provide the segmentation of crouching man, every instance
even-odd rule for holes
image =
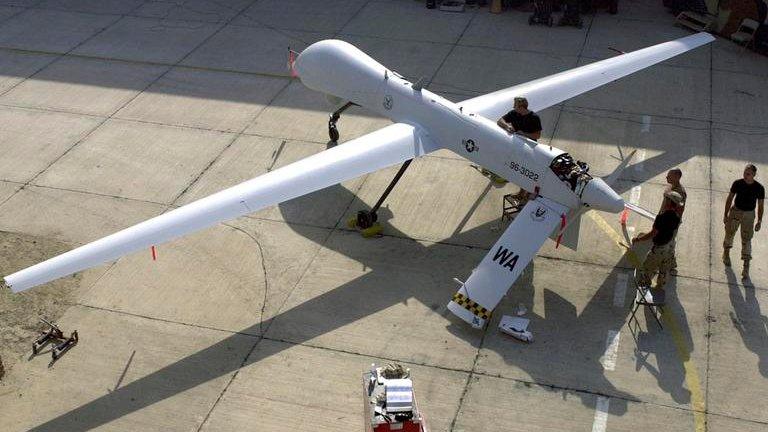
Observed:
[[[648,290],[646,299],[649,303],[660,305],[665,303],[665,293],[664,288],[670,271],[674,262],[674,248],[673,237],[680,223],[679,211],[684,199],[680,193],[673,191],[666,191],[664,195],[664,205],[659,215],[655,218],[652,231],[648,233],[639,235],[631,240],[633,244],[641,241],[652,240],[653,245],[637,273],[637,282],[640,287],[651,288],[653,276],[657,274],[656,286]]]

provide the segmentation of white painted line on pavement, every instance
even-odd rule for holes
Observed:
[[[618,274],[615,287],[613,303],[614,307],[623,307],[624,305],[629,277],[627,273],[622,271]]]
[[[641,185],[636,185],[631,189],[630,198],[630,203],[634,205],[639,205],[640,198],[641,192]]]
[[[618,352],[620,336],[620,331],[609,330],[607,335],[606,342],[606,347],[605,352],[601,359],[601,362],[605,370],[611,371],[615,370]]]
[[[598,396],[596,403],[595,414],[593,423],[592,432],[605,432],[607,424],[610,399],[604,396]]]
[[[651,123],[651,116],[647,115],[643,115],[642,120],[641,133],[646,133],[650,131]]]

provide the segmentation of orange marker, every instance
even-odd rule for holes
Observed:
[[[292,49],[291,51],[290,46],[288,50],[289,52],[288,65],[291,77],[294,78],[298,76],[296,72],[294,67],[295,59],[295,54],[296,54]]]
[[[561,214],[561,223],[560,232],[557,238],[556,245],[556,249],[559,248],[564,230],[567,224],[566,216],[565,214]]]

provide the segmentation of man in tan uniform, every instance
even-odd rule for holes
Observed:
[[[675,208],[680,219],[680,223],[682,223],[682,216],[685,209],[685,205],[687,198],[687,193],[680,181],[682,176],[682,172],[679,168],[675,168],[667,172],[666,179],[668,185],[664,191],[665,195],[659,210],[659,214],[661,214],[669,203],[669,199],[666,194],[673,191],[681,195],[682,199],[681,204]],[[671,262],[670,275],[677,275],[676,246],[676,240],[677,230],[674,231],[670,246],[672,254]]]
[[[650,304],[661,305],[665,303],[665,295],[664,288],[673,260],[673,251],[671,245],[674,233],[678,228],[680,220],[678,214],[683,198],[679,193],[672,191],[664,193],[665,203],[661,213],[654,220],[652,232],[640,234],[631,240],[633,244],[641,241],[652,240],[653,244],[643,263],[637,270],[637,284],[642,287],[648,288],[646,300]],[[656,286],[651,289],[652,279],[657,274]]]
[[[737,230],[741,230],[742,250],[741,256],[743,261],[742,279],[748,278],[751,255],[751,240],[755,232],[760,231],[764,208],[765,191],[763,186],[754,179],[756,172],[756,167],[749,163],[744,170],[742,179],[734,181],[726,200],[724,217],[725,233],[723,259],[723,263],[727,266],[731,265],[729,252],[733,244],[733,239]],[[755,224],[755,210],[757,206],[757,221]]]

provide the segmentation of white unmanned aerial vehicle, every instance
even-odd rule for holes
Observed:
[[[604,180],[588,175],[588,165],[574,160],[562,150],[538,143],[518,134],[511,135],[497,126],[496,119],[511,109],[515,96],[527,97],[531,109],[538,111],[713,41],[712,35],[700,33],[580,67],[458,103],[453,103],[407,80],[348,43],[337,40],[325,40],[312,44],[300,54],[293,65],[295,73],[307,87],[337,98],[363,107],[391,119],[394,124],[199,200],[5,277],[4,281],[15,293],[184,235],[395,164],[402,163],[442,148],[448,149],[490,170],[534,195],[447,305],[452,312],[475,327],[483,327],[492,311],[550,234],[590,208],[617,213],[625,209],[625,201]],[[335,113],[330,122],[332,141],[339,136],[334,124],[343,109]],[[627,158],[612,177],[627,165]]]

